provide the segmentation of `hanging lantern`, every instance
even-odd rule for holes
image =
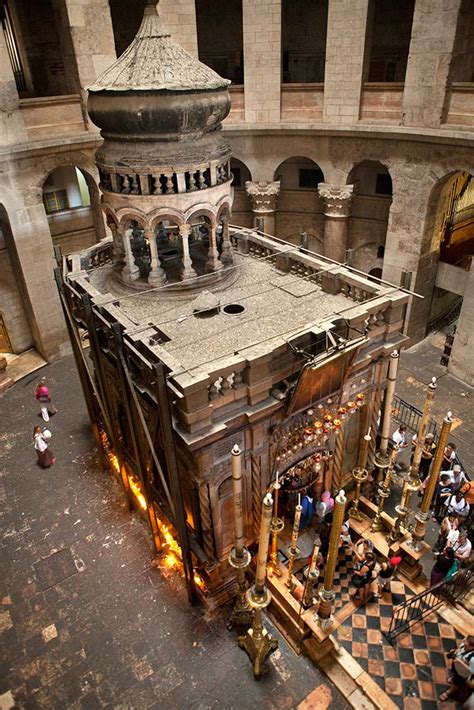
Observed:
[[[339,430],[341,427],[342,422],[341,421],[340,419],[335,418],[333,421],[333,426],[335,430]]]
[[[319,434],[321,433],[323,428],[323,424],[321,421],[317,420],[314,423],[314,429],[315,429],[317,434]]]
[[[355,398],[356,402],[356,406],[360,408],[361,407],[363,406],[365,398],[365,395],[362,393],[358,393]]]
[[[332,422],[333,418],[331,414],[329,413],[325,413],[323,417],[324,422],[328,423],[329,424]]]
[[[349,414],[353,414],[356,411],[357,407],[356,403],[353,401],[349,401],[347,404],[347,409]]]
[[[344,420],[347,418],[347,408],[342,406],[338,410],[338,415],[339,419]]]

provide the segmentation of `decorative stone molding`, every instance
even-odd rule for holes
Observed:
[[[347,218],[350,214],[350,206],[353,195],[354,185],[344,185],[340,186],[327,183],[319,183],[318,188],[318,194],[323,199],[325,204],[324,209],[324,214],[329,217],[336,218]]]
[[[280,190],[280,181],[274,181],[269,183],[264,181],[258,182],[248,181],[246,183],[246,191],[252,203],[252,212],[262,214],[275,212],[277,207],[277,201]]]

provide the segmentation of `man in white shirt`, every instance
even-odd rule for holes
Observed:
[[[454,491],[458,491],[466,481],[466,475],[462,470],[460,464],[455,464],[451,470],[446,471],[446,474],[450,476],[451,482],[453,486]]]
[[[407,448],[408,444],[406,438],[405,431],[406,433],[406,426],[401,425],[392,433],[392,441],[394,445],[398,447],[398,451],[399,450]]]
[[[450,497],[447,503],[447,516],[456,515],[461,518],[465,518],[469,515],[470,507],[462,494],[459,491],[454,495]]]

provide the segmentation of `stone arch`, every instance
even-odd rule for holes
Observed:
[[[42,175],[39,181],[44,206],[52,238],[53,244],[59,245],[63,253],[69,253],[81,250],[104,238],[106,234],[99,189],[96,181],[91,173],[84,167],[85,160],[79,160],[77,165],[72,156],[67,159],[55,162],[53,168]]]
[[[0,203],[0,352],[6,352],[21,353],[34,345],[30,320],[31,314],[28,308],[28,300],[26,286],[23,279],[23,275],[12,232],[9,216],[5,206]]]
[[[168,221],[172,222],[178,226],[185,223],[186,219],[184,213],[178,210],[175,210],[171,208],[163,208],[163,207],[154,210],[147,215],[148,222],[153,230],[155,230],[158,224],[164,221]]]
[[[390,209],[392,203],[393,187],[392,177],[387,166],[380,161],[370,160],[364,160],[355,164],[348,173],[346,182],[354,187],[348,231],[348,248],[352,250],[350,254],[350,262],[354,267],[367,272],[375,268],[383,268],[383,260],[378,255],[386,243]]]
[[[232,217],[235,224],[244,227],[253,227],[253,214],[250,200],[245,188],[246,182],[253,180],[251,170],[245,162],[239,158],[231,157],[231,171],[234,175],[234,179],[232,184],[233,190],[233,208]]]
[[[145,213],[135,208],[125,207],[117,210],[116,216],[119,222],[119,229],[121,230],[125,229],[128,223],[132,221],[136,221],[144,230],[148,226],[149,222],[148,217]]]
[[[251,172],[245,162],[233,156],[230,162],[230,168],[232,173],[234,177],[233,182],[233,187],[239,189],[245,189],[245,183],[252,180]]]
[[[206,203],[201,205],[195,205],[188,209],[185,214],[185,219],[186,223],[191,224],[192,220],[203,216],[209,219],[213,225],[216,223],[216,216],[215,209],[211,204]]]
[[[226,200],[222,202],[222,204],[218,206],[216,221],[219,222],[223,215],[224,215],[225,213],[229,220],[230,219],[232,214],[231,207],[227,200],[225,199]]]
[[[277,203],[276,224],[276,236],[298,245],[304,240],[309,250],[318,253],[322,251],[324,227],[323,204],[317,192],[317,186],[320,182],[324,182],[324,174],[319,164],[309,157],[297,155],[288,157],[279,164],[274,173],[273,178],[280,182],[280,192]],[[304,232],[307,236],[302,238]]]

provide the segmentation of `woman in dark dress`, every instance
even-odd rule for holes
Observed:
[[[33,441],[37,456],[37,463],[43,468],[47,468],[55,463],[55,459],[51,450],[48,445],[47,440],[50,436],[45,436],[48,430],[44,430],[39,426],[34,426]]]
[[[431,571],[430,586],[433,586],[441,582],[446,576],[453,565],[455,557],[453,548],[447,548],[438,555],[436,562]]]

